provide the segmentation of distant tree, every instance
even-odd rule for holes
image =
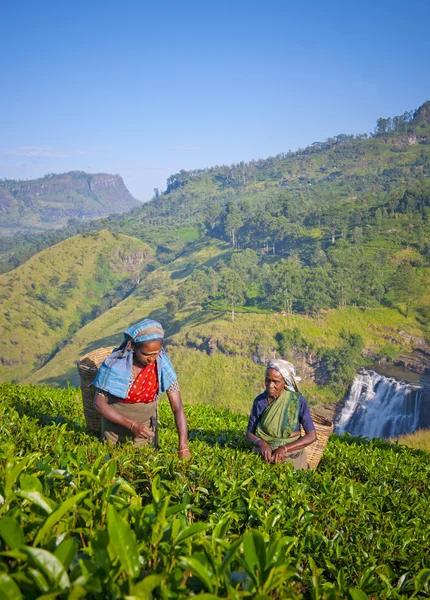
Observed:
[[[357,263],[359,255],[355,247],[343,240],[339,240],[336,245],[330,248],[328,252],[329,260],[332,266],[332,278],[335,290],[335,299],[339,308],[351,304],[353,297],[354,284],[357,272]]]
[[[387,119],[383,118],[379,118],[377,121],[376,126],[376,135],[378,136],[382,136],[386,135],[388,126]]]
[[[334,294],[334,289],[332,278],[324,266],[320,266],[313,268],[303,268],[303,277],[302,294],[300,300],[300,308],[307,313],[315,313],[318,317],[321,310],[330,308],[333,302],[332,298]]]
[[[299,328],[295,327],[276,334],[275,338],[278,343],[278,350],[282,357],[288,359],[293,358],[294,351],[301,351],[309,348],[309,344],[303,337],[301,333]]]
[[[303,294],[302,286],[303,272],[300,260],[298,256],[292,256],[285,260],[281,260],[272,270],[274,277],[270,283],[274,288],[271,295],[274,303],[276,307],[291,314],[293,311],[293,303]]]
[[[342,345],[337,348],[323,350],[321,354],[321,364],[320,368],[329,382],[346,384],[351,382],[355,375],[361,351],[363,347],[363,340],[360,335],[343,332],[341,336],[343,340]]]
[[[241,252],[235,253],[231,256],[230,264],[231,268],[241,277],[245,284],[247,284],[256,279],[258,271],[259,258],[257,254],[254,250],[248,248]]]
[[[312,247],[309,261],[311,266],[316,267],[314,266],[324,265],[327,261],[327,256],[321,246],[321,244],[318,240]]]
[[[225,231],[226,235],[230,238],[233,249],[238,247],[237,231],[243,224],[242,216],[237,206],[234,202],[228,204],[225,220]]]
[[[353,233],[353,239],[355,244],[359,245],[362,243],[363,239],[363,232],[362,228],[357,226],[357,227],[354,228]]]
[[[166,311],[167,313],[170,318],[174,318],[179,308],[179,304],[178,299],[174,296],[172,296],[166,303]]]
[[[228,302],[231,307],[232,320],[234,323],[234,311],[236,306],[243,305],[245,298],[244,294],[245,292],[245,284],[239,275],[232,269],[228,267],[223,267],[220,271],[220,279],[219,290],[223,298]]]
[[[177,295],[179,306],[183,307],[190,304],[200,304],[205,296],[201,286],[198,282],[193,280],[189,278],[180,286]]]
[[[403,262],[397,269],[391,277],[388,282],[387,298],[393,303],[404,303],[406,306],[406,315],[408,315],[410,309],[423,294],[423,286],[415,268],[408,262]]]

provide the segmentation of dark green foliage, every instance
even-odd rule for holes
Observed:
[[[278,350],[282,357],[287,358],[291,357],[292,352],[297,351],[307,351],[310,349],[310,345],[303,337],[300,331],[297,327],[287,329],[283,332],[278,333],[276,336],[276,340],[278,343]]]
[[[326,378],[329,383],[351,383],[356,373],[356,370],[359,363],[360,354],[363,348],[363,341],[360,335],[347,333],[345,332],[342,336],[344,342],[340,347],[333,349],[326,349],[321,352],[321,365],[319,369],[322,373],[323,378]]]
[[[387,297],[393,302],[401,302],[406,304],[406,312],[408,312],[410,306],[414,304],[418,298],[422,295],[424,291],[422,282],[419,277],[415,268],[408,263],[401,263],[391,277],[389,283],[389,290]]]
[[[166,303],[166,311],[168,316],[173,319],[175,316],[179,308],[179,303],[175,296],[171,298]]]
[[[429,467],[428,454],[383,442],[332,436],[317,472],[294,472],[291,465],[268,465],[253,453],[244,439],[246,417],[205,406],[187,407],[193,461],[181,463],[176,457],[173,417],[166,403],[161,403],[161,448],[157,456],[151,448],[110,448],[85,432],[80,401],[73,389],[58,391],[45,387],[0,386],[0,409],[3,416],[0,475],[0,532],[1,594],[6,598],[33,600],[41,596],[109,600],[120,598],[184,598],[200,596],[204,600],[250,598],[309,599],[424,598],[428,596],[430,567],[427,551],[430,542],[428,507]]]

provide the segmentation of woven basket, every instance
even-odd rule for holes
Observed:
[[[316,469],[321,459],[324,450],[329,438],[333,431],[334,427],[331,421],[311,410],[310,413],[315,426],[317,436],[317,440],[306,448],[306,454],[310,469]]]
[[[87,428],[92,431],[99,434],[101,429],[101,417],[94,405],[95,389],[92,385],[98,370],[103,361],[112,353],[113,349],[112,347],[98,349],[89,353],[84,356],[77,362],[77,366],[80,377],[83,405]]]

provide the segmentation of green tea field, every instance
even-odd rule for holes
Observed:
[[[186,407],[193,459],[182,463],[177,459],[175,426],[167,402],[160,404],[160,450],[156,455],[151,448],[136,450],[131,446],[111,449],[86,431],[81,402],[76,389],[54,390],[46,386],[0,385],[1,440],[0,445],[0,600],[65,599],[126,600],[196,598],[203,600],[250,598],[255,599],[328,599],[428,598],[430,575],[429,453],[390,443],[332,436],[316,472],[293,472],[291,465],[268,465],[255,456],[244,439],[246,416],[204,405]]]

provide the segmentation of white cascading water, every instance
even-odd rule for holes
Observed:
[[[362,369],[357,375],[352,385],[349,396],[337,419],[336,428],[337,434],[348,432],[355,436],[361,436],[369,438],[395,438],[406,433],[412,432],[419,428],[422,394],[420,387],[412,385],[391,377],[386,377],[375,372]]]

